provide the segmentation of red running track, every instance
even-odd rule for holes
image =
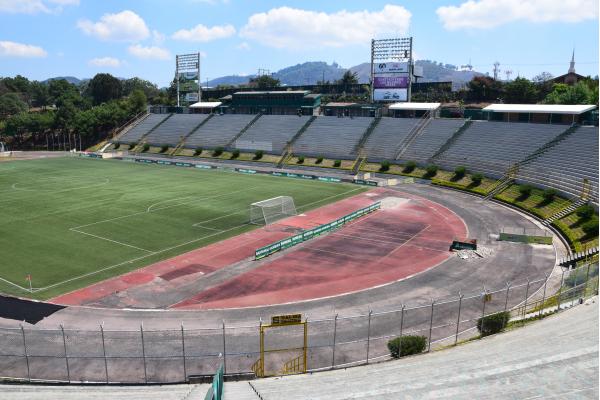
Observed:
[[[199,293],[195,293],[170,307],[181,309],[209,309],[247,307],[289,303],[333,296],[363,290],[407,278],[437,265],[450,257],[449,246],[454,238],[467,236],[467,229],[461,218],[443,206],[415,195],[382,189],[376,189],[314,210],[306,214],[280,221],[279,227],[309,228],[333,220],[376,201],[390,197],[410,199],[392,208],[385,208],[368,215],[334,232],[259,262],[259,266]],[[202,274],[207,274],[253,256],[255,249],[293,234],[289,229],[260,229],[214,244],[56,298],[51,301],[63,304],[100,304],[103,298],[118,292],[134,292],[163,291],[165,281],[169,284],[169,290],[177,290],[177,285],[187,283],[190,278],[202,279]]]

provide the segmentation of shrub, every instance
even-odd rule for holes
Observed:
[[[163,145],[162,145],[160,149],[160,153],[163,153],[167,151],[169,147],[169,146],[165,144]]]
[[[588,204],[589,205],[584,205],[578,208],[576,212],[577,216],[586,221],[590,219],[591,219],[595,212],[594,207]]]
[[[114,143],[114,148],[115,150],[119,149],[120,145],[120,143],[116,142],[118,143]]]
[[[508,311],[504,311],[486,316],[478,319],[477,324],[477,328],[482,336],[486,336],[494,334],[499,332],[503,330],[506,326],[508,322],[510,317],[510,313]]]
[[[197,156],[201,154],[203,150],[203,148],[201,147],[197,147],[194,152],[194,156]]]
[[[240,153],[240,150],[238,149],[234,149],[236,150],[233,150],[231,155],[231,159],[235,159],[239,157]]]
[[[321,164],[324,159],[324,157],[323,156],[319,156],[319,158],[318,156],[315,162],[317,164]]]
[[[409,173],[413,172],[416,168],[416,163],[413,161],[409,161],[404,165],[403,172],[405,173]]]
[[[520,194],[520,199],[522,200],[526,199],[531,195],[533,188],[531,185],[526,185],[528,184],[524,185],[520,185],[518,190]]]
[[[305,160],[306,159],[302,156],[299,156],[297,160],[298,165],[299,164],[303,164]]]
[[[142,150],[143,152],[147,152],[150,148],[150,145],[146,143],[146,144],[143,145],[143,149]]]
[[[129,150],[131,150],[135,148],[138,144],[139,143],[135,142],[130,144],[129,145]]]
[[[466,174],[466,168],[463,166],[459,166],[455,168],[454,173],[454,178],[457,180],[459,180],[463,178]]]
[[[409,335],[395,338],[389,341],[387,345],[390,352],[391,356],[395,358],[399,358],[405,356],[416,354],[423,352],[426,346],[427,340],[426,336],[413,336]]]
[[[259,160],[263,157],[264,153],[264,151],[262,150],[258,150],[253,154],[255,154],[253,158],[255,160]]]
[[[215,148],[212,155],[214,156],[212,157],[218,157],[222,155],[224,151],[223,147],[218,147],[216,148]]]
[[[472,174],[471,177],[472,184],[475,186],[479,186],[481,183],[483,179],[483,175],[480,173],[475,173],[477,174]]]
[[[335,160],[333,164],[334,168],[335,166],[336,168],[341,166],[341,160]]]
[[[543,195],[542,194],[545,203],[551,203],[555,198],[557,194],[557,192],[556,190],[552,188],[547,188],[549,189],[544,190]]]
[[[438,170],[438,166],[434,165],[430,165],[426,167],[426,173],[425,175],[429,178],[433,177],[437,174]]]
[[[390,161],[386,160],[384,160],[380,165],[379,171],[384,172],[389,171],[390,167]]]
[[[589,237],[598,235],[599,224],[597,219],[595,219],[587,222],[583,224],[581,228],[585,233]]]

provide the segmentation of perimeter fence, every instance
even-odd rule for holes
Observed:
[[[217,327],[202,329],[188,329],[183,326],[173,330],[148,330],[141,327],[137,330],[107,330],[101,326],[96,330],[74,330],[62,326],[53,330],[26,327],[0,329],[0,376],[11,380],[83,383],[169,383],[184,382],[194,375],[211,375],[222,365],[225,374],[248,373],[260,355],[259,323],[247,326],[230,326],[225,323]],[[396,310],[372,310],[360,315],[336,315],[326,319],[308,320],[307,366],[309,371],[323,370],[370,363],[390,358],[387,342],[391,339],[408,335],[426,336],[427,351],[453,345],[477,335],[477,322],[481,317],[503,311],[510,311],[512,324],[548,313],[563,310],[598,292],[598,262],[593,262],[550,276],[518,283],[507,283],[505,287],[491,290],[484,287],[478,293],[462,294],[452,298],[433,299],[425,304],[400,304]],[[271,340],[274,347],[282,349],[296,347],[302,333],[297,330],[283,330]],[[283,366],[287,360],[275,360]]]

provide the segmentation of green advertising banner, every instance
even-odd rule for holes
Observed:
[[[261,259],[284,249],[286,249],[341,227],[345,224],[381,208],[381,202],[377,202],[369,206],[356,211],[329,223],[321,225],[305,231],[300,234],[279,241],[255,250],[255,260]]]

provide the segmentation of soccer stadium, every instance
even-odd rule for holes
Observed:
[[[598,246],[599,148],[597,81],[575,73],[574,53],[567,74],[541,83],[561,94],[592,81],[596,95],[577,102],[508,102],[494,97],[470,101],[480,83],[503,85],[508,100],[512,82],[484,76],[456,91],[449,82],[422,82],[428,73],[414,61],[413,37],[372,39],[369,84],[347,83],[265,86],[274,77],[258,74],[248,87],[202,87],[199,64],[206,62],[201,53],[179,54],[163,74],[176,73],[167,100],[135,103],[137,94],[96,103],[95,97],[114,82],[105,77],[92,79],[75,97],[89,93],[94,104],[72,119],[72,128],[61,131],[60,122],[69,101],[60,96],[73,89],[68,82],[46,84],[58,97],[52,106],[2,114],[0,121],[0,255],[0,399],[85,398],[148,399],[545,398],[598,398]],[[21,121],[50,115],[57,120],[49,129],[38,131]],[[112,125],[92,124],[92,115],[113,115]],[[11,78],[3,79],[0,88],[16,84]],[[447,101],[444,96],[465,96],[459,101]]]

